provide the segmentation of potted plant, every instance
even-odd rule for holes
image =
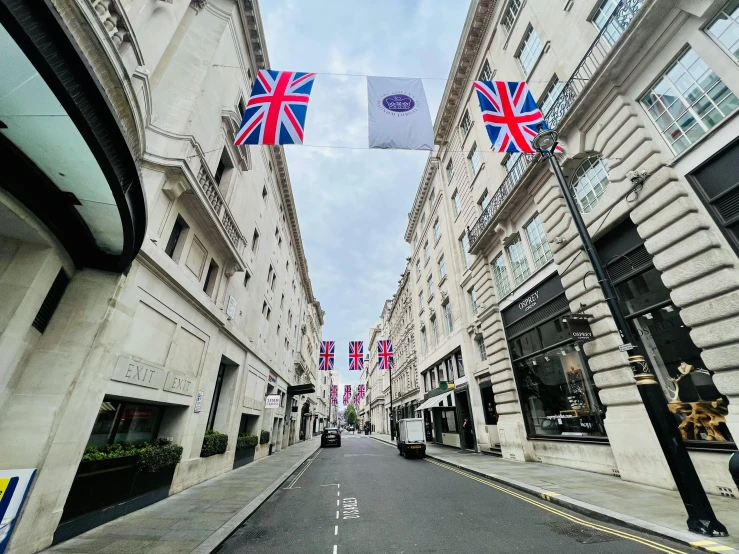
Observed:
[[[255,451],[259,441],[259,437],[248,434],[242,434],[238,436],[235,453],[234,464],[234,469],[254,461]]]
[[[212,430],[205,431],[200,457],[207,457],[219,454],[222,454],[226,452],[228,443],[228,435]]]

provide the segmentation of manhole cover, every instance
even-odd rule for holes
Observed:
[[[240,540],[250,540],[254,541],[259,540],[267,536],[267,530],[255,530],[253,531],[248,531],[244,533],[240,536]]]
[[[547,524],[551,530],[561,535],[569,537],[582,544],[589,544],[616,541],[619,537],[575,523],[564,521],[562,522],[556,522]]]

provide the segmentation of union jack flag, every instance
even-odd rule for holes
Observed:
[[[532,142],[539,130],[548,128],[544,118],[529,90],[526,82],[484,81],[474,81],[474,88],[476,89],[486,129],[495,151],[502,152],[510,152],[535,153]]]
[[[281,144],[303,144],[304,128],[310,94],[316,73],[259,70],[241,122],[240,128],[235,138],[235,145],[252,144],[274,145]]]
[[[361,384],[360,383],[357,387],[357,395],[360,401],[365,398],[365,385]]]
[[[321,343],[319,357],[319,370],[326,371],[324,370],[330,371],[334,369],[335,341],[322,341]]]
[[[394,360],[392,344],[392,340],[380,340],[378,343],[378,348],[379,368],[382,370],[390,370],[394,368]]]
[[[351,389],[351,385],[345,385],[345,389],[343,401],[344,401],[344,405],[348,404],[351,397],[352,390]]]
[[[349,370],[356,370],[361,371],[363,368],[364,359],[363,361],[363,341],[349,341]]]

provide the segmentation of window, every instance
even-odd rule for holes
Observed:
[[[739,59],[739,0],[733,0],[727,4],[723,8],[707,28],[707,31],[736,58]]]
[[[433,275],[429,275],[428,279],[427,281],[428,287],[429,301],[434,295],[434,290]]]
[[[278,338],[281,330],[281,326],[282,325],[278,324],[277,329],[277,334]]]
[[[258,230],[255,228],[252,239],[252,244],[251,246],[252,252],[256,253],[258,246],[260,236]]]
[[[449,301],[443,307],[444,315],[446,326],[447,333],[451,334],[453,331],[453,319],[451,305]]]
[[[438,343],[438,331],[437,320],[435,316],[429,319],[430,321],[432,346],[436,346]]]
[[[478,310],[477,300],[477,296],[476,292],[474,288],[472,288],[469,292],[471,309],[473,314],[477,314]]]
[[[239,115],[242,118],[245,111],[245,106],[244,97],[240,96],[238,103]]]
[[[413,238],[413,250],[415,251],[416,248],[418,243],[418,236],[417,232],[415,232]]]
[[[98,414],[86,446],[100,446],[124,442],[152,441],[156,436],[160,425],[163,407],[153,405],[122,402],[105,398],[100,406]]]
[[[421,312],[423,311],[425,306],[424,295],[423,291],[420,291],[419,294],[419,312]]]
[[[171,258],[176,261],[178,261],[184,247],[187,229],[189,228],[181,216],[177,216],[165,249],[165,253]]]
[[[60,269],[55,279],[45,297],[31,325],[40,332],[43,333],[50,322],[70,281],[63,269]]]
[[[507,175],[510,176],[510,181],[512,184],[518,182],[525,170],[527,166],[525,163],[518,163],[520,159],[520,153],[511,154],[509,153],[503,158],[503,164],[506,168]]]
[[[553,256],[542,225],[541,219],[538,213],[525,227],[535,268],[538,269],[542,267],[551,260]]]
[[[642,99],[642,103],[666,140],[676,154],[681,152],[703,135],[739,105],[739,100],[698,55],[692,48],[688,48]]]
[[[620,1],[621,0],[602,0],[592,20],[593,24],[597,27],[599,31],[604,29],[607,25],[607,28],[602,35],[611,46],[614,45],[625,29],[623,28],[617,20],[617,18],[613,18],[609,23],[609,21]]]
[[[214,292],[217,279],[218,271],[218,266],[215,261],[211,259],[206,275],[203,287],[203,291],[209,296],[212,297]]]
[[[446,166],[446,172],[449,183],[452,179],[454,174],[454,167],[453,162],[450,158]]]
[[[462,251],[462,255],[465,268],[469,267],[470,263],[470,256],[469,251],[470,247],[469,240],[467,233],[465,232],[460,239],[460,243]]]
[[[280,304],[280,308],[281,310],[284,306],[284,301],[285,297],[284,292],[281,296]]]
[[[487,356],[484,342],[484,338],[481,336],[476,336],[475,340],[478,350],[480,358],[481,361],[485,361],[487,358]]]
[[[490,201],[490,198],[488,194],[488,190],[486,189],[485,189],[481,198],[480,199],[479,204],[482,210],[484,211]]]
[[[268,307],[267,302],[265,301],[264,300],[262,309],[262,313],[266,318]]]
[[[581,213],[588,213],[597,205],[601,197],[605,191],[609,183],[607,162],[602,158],[598,157],[592,157],[585,160],[578,168],[573,175],[571,185],[575,198]]]
[[[483,81],[491,81],[493,76],[493,72],[492,71],[489,63],[487,59],[486,59],[483,64],[482,68],[480,72],[478,80]]]
[[[274,272],[273,267],[274,266],[270,265],[268,271],[268,276],[267,281],[268,285],[271,283]]]
[[[456,217],[460,214],[461,210],[461,204],[459,196],[457,191],[456,189],[452,195],[453,208],[455,217]]]
[[[220,363],[215,385],[214,392],[207,422],[206,430],[211,431],[213,430],[215,421],[216,414],[224,379],[226,366],[222,363]]]
[[[468,160],[474,176],[476,176],[481,168],[481,156],[476,144],[477,143],[473,143],[468,155]]]
[[[439,260],[438,264],[439,268],[440,280],[442,280],[446,277],[447,273],[445,265],[444,255]]]
[[[467,137],[466,136],[469,132],[472,126],[472,121],[470,116],[468,110],[465,111],[460,122],[460,127],[462,131],[463,136]]]
[[[426,241],[424,247],[424,252],[425,262],[428,262],[430,258],[430,248],[429,243],[430,242]]]
[[[520,11],[523,0],[510,0],[506,8],[502,18],[501,23],[506,30],[507,33],[510,33],[518,15]]]
[[[265,203],[267,202],[268,191],[267,190],[266,186],[267,185],[263,186],[262,194],[262,198]]]
[[[511,289],[507,273],[505,261],[502,252],[491,262],[491,266],[495,283],[499,298],[500,300],[509,293]]]
[[[421,276],[421,264],[420,260],[417,260],[416,264],[416,268],[417,278],[420,278]]]
[[[441,236],[441,230],[440,223],[439,219],[436,219],[433,226],[434,232],[435,241],[437,242],[440,240]]]
[[[251,278],[251,276],[248,271],[245,271],[244,281],[244,285],[245,289],[249,290],[249,285]]]
[[[559,81],[558,77],[555,74],[554,76],[541,98],[539,104],[542,114],[546,116],[554,104],[555,100],[557,99],[564,87],[563,83]]]
[[[542,45],[538,36],[530,24],[515,55],[523,72],[525,77],[529,76],[542,50]]]
[[[422,355],[426,355],[428,351],[428,343],[427,339],[426,330],[425,329],[421,329],[421,335]],[[432,386],[433,388],[433,383]]]
[[[430,194],[430,198],[429,202],[432,207],[435,202],[436,198],[436,194],[435,189],[432,189]]]
[[[511,266],[511,270],[514,280],[515,286],[518,286],[524,282],[531,274],[528,262],[526,258],[524,247],[520,235],[516,235],[506,248]]]
[[[222,151],[221,157],[218,164],[214,175],[214,179],[221,192],[225,192],[225,190],[228,186],[230,182],[233,168],[233,163],[225,147]]]

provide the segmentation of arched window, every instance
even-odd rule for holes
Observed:
[[[607,160],[596,155],[585,160],[577,169],[573,175],[570,186],[581,213],[588,213],[596,206],[609,184]]]

